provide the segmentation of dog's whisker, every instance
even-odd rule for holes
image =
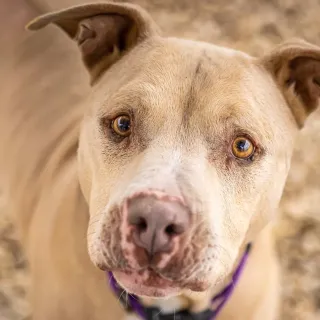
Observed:
[[[128,292],[126,292],[125,305],[126,303],[126,310],[128,307]]]
[[[134,296],[132,294],[128,293],[130,296],[131,297],[135,300],[138,301],[138,299]]]
[[[118,298],[118,302],[123,309],[125,310],[125,309],[121,302],[122,295],[125,293],[125,290],[123,290]]]
[[[162,312],[163,314],[163,308],[159,308],[160,311],[159,312],[155,314],[155,318],[157,318]]]

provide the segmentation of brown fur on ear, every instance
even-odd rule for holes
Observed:
[[[317,108],[319,104],[320,92],[320,47],[311,44],[302,40],[297,39],[284,43],[280,45],[268,55],[262,58],[262,62],[265,68],[271,73],[284,95],[288,103],[299,126],[302,127],[308,115]]]
[[[85,65],[89,71],[91,76],[91,84],[95,81],[101,73],[123,56],[123,54],[145,39],[154,35],[159,34],[159,29],[147,12],[138,6],[126,3],[107,2],[103,3],[81,5],[73,7],[41,16],[30,22],[26,27],[30,30],[38,30],[52,23],[56,25],[66,32],[69,36],[77,42]]]

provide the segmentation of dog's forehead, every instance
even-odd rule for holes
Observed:
[[[285,127],[284,122],[291,122],[290,113],[279,91],[266,71],[258,65],[255,59],[242,52],[206,43],[192,41],[173,38],[167,38],[142,45],[138,48],[113,70],[114,75],[106,74],[106,78],[99,86],[103,93],[102,101],[108,101],[107,106],[103,103],[103,108],[110,108],[127,105],[143,110],[142,115],[156,116],[158,120],[168,118],[176,122],[178,118],[197,127],[207,120],[218,124],[226,120],[236,123],[239,127],[244,126],[253,131],[257,131],[260,136],[270,137],[279,134],[278,129]],[[208,129],[216,130],[214,126],[208,124]],[[276,121],[279,126],[273,126]]]
[[[147,41],[130,52],[114,66],[105,75],[96,87],[101,88],[104,92],[106,85],[111,90],[120,88],[132,81],[136,84],[139,82],[147,86],[151,84],[156,85],[158,90],[164,89],[168,91],[188,87],[194,78],[200,79],[204,78],[209,79],[214,79],[214,83],[225,81],[240,80],[242,74],[248,67],[251,63],[252,58],[243,52],[210,44],[209,43],[173,38],[160,38]],[[114,75],[117,74],[116,81]]]
[[[193,81],[197,81],[214,79],[214,83],[225,81],[229,82],[237,79],[241,79],[241,75],[246,69],[250,63],[251,57],[242,52],[214,45],[207,43],[181,39],[169,38],[158,43],[143,57],[144,61],[142,69],[146,71],[145,76],[146,82],[162,83],[162,87],[166,88],[171,87],[172,81],[178,88],[193,85]]]

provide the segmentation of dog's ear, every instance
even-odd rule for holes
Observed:
[[[147,12],[140,7],[132,4],[111,2],[81,5],[63,10],[46,14],[36,18],[27,25],[27,29],[32,30],[37,30],[46,26],[51,23],[56,25],[65,31],[70,37],[76,41],[81,52],[84,63],[90,73],[92,82],[105,70],[123,56],[127,52],[139,43],[152,36],[159,34],[159,29]]]
[[[278,85],[291,109],[299,127],[302,127],[308,115],[317,108],[319,104],[320,94],[320,47],[311,44],[302,40],[296,39],[284,43],[275,48],[271,53],[262,58],[262,62],[264,66],[272,75]]]

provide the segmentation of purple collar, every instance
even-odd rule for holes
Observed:
[[[190,320],[215,320],[220,312],[231,296],[237,284],[245,266],[251,249],[251,244],[249,243],[240,261],[238,266],[233,274],[231,282],[221,291],[215,296],[211,299],[212,305],[216,306],[209,309],[203,312],[196,314],[192,314],[186,310],[180,311],[170,315],[166,314],[162,315],[160,309],[154,308],[144,307],[140,302],[138,297],[133,295],[127,295],[127,301],[121,300],[121,296],[123,296],[123,290],[117,283],[112,273],[109,271],[109,279],[110,285],[113,291],[126,308],[126,309],[134,312],[138,315],[144,320],[169,320],[173,319]]]

